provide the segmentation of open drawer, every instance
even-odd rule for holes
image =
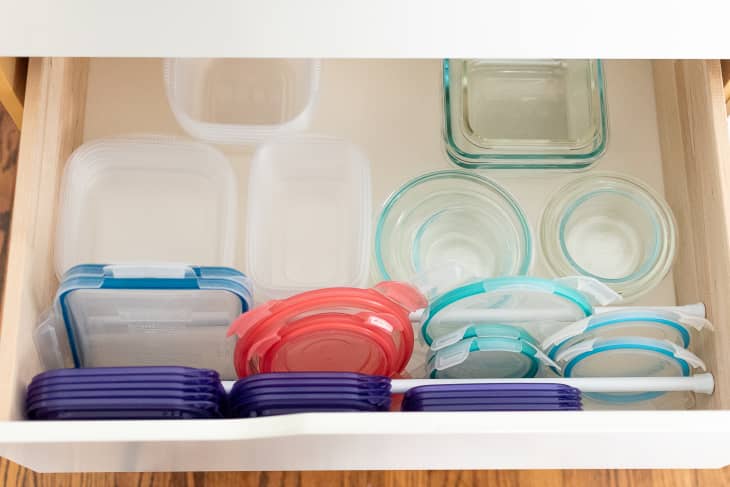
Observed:
[[[629,172],[665,192],[679,226],[678,256],[672,276],[640,301],[645,304],[704,303],[716,330],[703,356],[717,382],[713,396],[698,396],[696,409],[688,411],[591,411],[572,413],[323,413],[237,420],[171,421],[32,422],[23,420],[24,387],[41,368],[31,336],[40,314],[50,303],[57,286],[52,257],[60,176],[69,154],[86,139],[131,132],[179,132],[163,93],[161,60],[90,60],[47,58],[30,62],[0,341],[0,455],[39,471],[106,471],[292,469],[444,468],[718,467],[730,464],[730,309],[730,153],[720,63],[703,61],[607,62],[611,143],[599,168]],[[347,137],[363,147],[373,162],[373,204],[378,206],[403,180],[425,171],[450,167],[440,138],[440,66],[438,61],[336,61],[323,62],[321,110],[313,130]],[[574,174],[562,174],[533,179],[490,173],[522,199],[534,226],[544,198]],[[230,155],[240,181],[246,180],[248,154]],[[237,267],[244,269],[241,249],[237,249]]]

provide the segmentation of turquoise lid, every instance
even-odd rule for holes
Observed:
[[[131,340],[136,350],[116,350],[118,355],[115,359],[122,360],[122,354],[141,357],[137,360],[146,360],[155,354],[163,361],[164,353],[168,353],[162,343],[153,344],[154,339],[175,339],[179,348],[186,333],[191,337],[184,344],[191,345],[197,340],[207,339],[220,332],[221,342],[225,336],[225,330],[236,317],[250,308],[252,302],[251,283],[245,275],[234,269],[222,267],[203,267],[172,264],[112,265],[86,264],[73,267],[65,273],[56,296],[57,315],[62,319],[75,367],[106,365],[88,362],[88,354],[98,355],[97,360],[104,360],[101,342],[112,350],[105,352],[107,357],[112,357],[114,333],[121,340]]]
[[[458,304],[465,304],[466,299],[476,296],[493,295],[493,301],[485,300],[478,303],[485,311],[519,307],[529,310],[531,305],[528,301],[536,301],[536,295],[548,296],[570,307],[575,317],[572,321],[591,315],[593,311],[593,307],[589,299],[582,293],[557,281],[531,277],[515,276],[513,277],[490,278],[478,281],[462,286],[447,292],[434,300],[430,305],[428,314],[422,325],[421,330],[423,337],[427,344],[431,345],[435,338],[453,331],[455,327],[450,319],[438,333],[433,333],[432,326],[442,312],[446,309],[455,309]],[[555,306],[554,302],[549,306]]]

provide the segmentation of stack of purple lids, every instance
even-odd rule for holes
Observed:
[[[234,417],[248,417],[267,416],[306,412],[329,412],[386,411],[390,408],[391,400],[390,392],[391,388],[390,378],[343,372],[287,372],[285,373],[270,373],[253,375],[242,379],[235,383],[229,395],[230,414]]]
[[[578,389],[560,384],[537,383],[533,384],[517,383],[493,383],[491,384],[463,384],[429,385],[412,388],[405,393],[401,409],[405,411],[577,411],[582,410],[581,393]]]
[[[142,367],[112,367],[51,370],[35,376],[28,387],[26,401],[26,411],[29,419],[44,420],[142,419],[199,419],[224,417],[227,399],[217,371],[173,366],[147,366]]]

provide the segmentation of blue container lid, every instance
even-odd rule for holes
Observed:
[[[177,364],[212,368],[221,371],[226,378],[233,378],[232,351],[235,341],[225,342],[226,329],[235,318],[249,309],[252,302],[251,283],[245,275],[233,269],[222,267],[203,267],[184,265],[86,265],[74,266],[65,274],[56,296],[56,315],[62,319],[62,329],[55,336],[66,335],[75,367],[90,367],[110,365],[158,365]]]

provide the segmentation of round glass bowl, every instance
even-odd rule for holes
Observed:
[[[419,274],[448,266],[456,265],[481,278],[495,276],[523,275],[528,272],[532,258],[531,233],[524,213],[510,194],[491,180],[464,171],[446,170],[426,174],[413,179],[392,194],[383,207],[376,229],[375,251],[378,268],[383,278],[389,280],[410,281]]]
[[[549,268],[556,276],[583,275],[598,279],[629,300],[648,292],[666,276],[672,265],[676,248],[676,227],[673,215],[666,202],[643,182],[623,175],[600,173],[578,179],[561,188],[548,203],[542,216],[540,227],[541,247]]]

